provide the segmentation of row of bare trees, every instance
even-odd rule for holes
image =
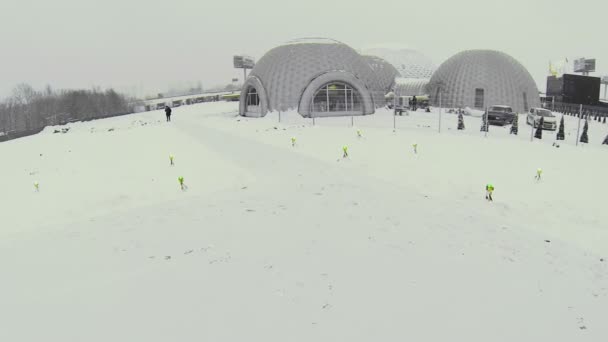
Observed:
[[[44,90],[39,91],[26,84],[20,84],[14,88],[11,96],[0,102],[0,135],[5,137],[27,135],[28,132],[35,133],[50,125],[59,125],[74,121],[82,121],[126,114],[133,112],[129,99],[111,89],[107,90],[96,89],[86,90],[63,90],[55,91],[48,85]]]

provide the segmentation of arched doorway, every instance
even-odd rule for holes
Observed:
[[[375,110],[373,98],[369,90],[361,80],[351,73],[343,71],[333,71],[319,75],[311,80],[309,84],[301,95],[298,110],[301,115],[307,117],[346,116],[373,114]]]
[[[260,98],[258,93],[255,87],[252,86],[247,89],[246,94],[246,113],[251,114],[256,114],[260,115],[261,113]]]
[[[268,103],[265,89],[260,80],[254,76],[250,76],[244,84],[241,92],[239,113],[243,116],[254,117],[262,117],[266,115],[268,111]]]

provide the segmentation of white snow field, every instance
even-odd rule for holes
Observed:
[[[396,118],[397,130],[393,132],[393,115],[384,109],[369,117],[345,118],[306,120],[293,113],[272,114],[260,119],[237,117],[237,103],[208,103],[174,109],[173,122],[164,123],[164,113],[159,111],[69,125],[70,132],[54,134],[55,126],[33,136],[0,144],[1,219],[0,224],[0,341],[453,341],[608,341],[608,180],[608,146],[600,144],[608,133],[608,126],[590,120],[590,144],[575,146],[576,120],[566,116],[567,140],[553,148],[555,132],[544,131],[544,139],[530,142],[530,129],[521,115],[519,136],[510,136],[506,128],[491,127],[487,138],[480,131],[480,118],[465,116],[466,131],[456,131],[456,115],[443,114],[441,134],[437,132],[437,113],[418,113]],[[484,186],[490,182],[496,187],[493,204],[484,199]],[[184,176],[187,191],[180,191],[177,177]],[[544,170],[540,183],[533,180],[538,167]],[[348,145],[349,158],[342,159],[343,145]],[[175,155],[175,166],[169,166],[169,155]]]

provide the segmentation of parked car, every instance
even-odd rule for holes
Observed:
[[[502,126],[513,123],[516,114],[515,114],[510,106],[499,105],[495,105],[488,108],[487,113],[488,123],[491,125],[497,125]]]
[[[534,128],[537,128],[540,122],[541,116],[543,119],[543,130],[557,130],[557,119],[550,110],[545,109],[541,108],[531,108],[527,115],[527,119],[526,121],[528,125],[533,125]]]

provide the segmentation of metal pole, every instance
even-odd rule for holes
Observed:
[[[351,116],[351,127],[354,127],[354,116]]]
[[[281,121],[281,111],[279,111],[278,114],[278,120],[280,124]]]
[[[580,125],[582,117],[582,109],[583,105],[581,103],[580,107],[579,118],[577,131],[576,140],[576,146],[578,146],[579,141]]]
[[[552,113],[555,109],[555,96],[552,96]]]
[[[313,121],[313,126],[315,126],[315,117],[314,116],[312,117]]]
[[[441,96],[442,94],[440,90],[439,95],[439,121],[438,130],[440,134],[441,132],[441,125],[442,107],[442,98]]]
[[[530,140],[531,142],[533,141],[534,133],[534,128],[535,118],[533,118],[533,121],[531,125],[531,136]]]
[[[484,137],[487,137],[487,135],[489,128],[489,122],[488,107],[486,107],[486,110],[484,114],[486,122],[485,123],[486,126],[484,127],[486,128],[485,131]]]

